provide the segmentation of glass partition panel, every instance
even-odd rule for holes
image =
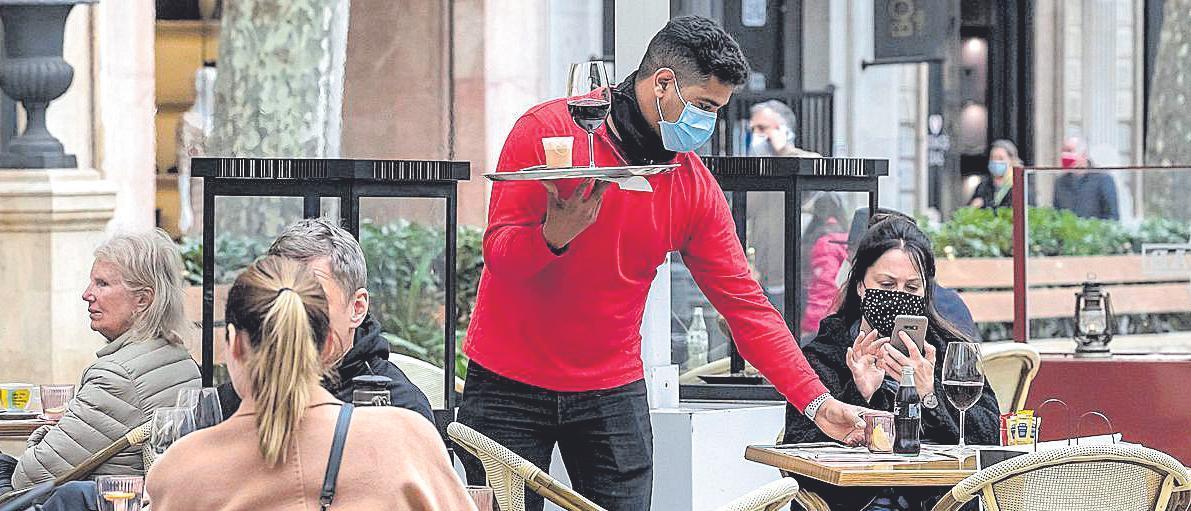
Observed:
[[[215,198],[215,258],[214,263],[215,289],[213,339],[215,373],[214,378],[215,383],[226,381],[224,312],[228,290],[240,272],[256,259],[265,254],[275,238],[291,223],[303,217],[303,199],[299,197],[220,196]],[[187,302],[196,309],[192,316],[201,318],[202,297],[201,278],[201,251],[194,269],[198,277],[196,284],[190,291],[196,294],[196,298]],[[196,360],[201,360],[201,344],[197,341],[189,346]]]
[[[1077,295],[1088,282],[1099,285],[1113,314],[1107,323],[1114,335],[1110,347],[1114,353],[1191,353],[1191,242],[1191,167],[1144,167],[1099,169],[1027,169],[1027,180],[1037,192],[1038,205],[1028,210],[1027,298],[1030,340],[1046,353],[1071,353],[1075,348],[1074,338],[1096,326],[1087,322],[1092,315],[1085,314],[1083,323],[1076,319]]]
[[[445,200],[433,198],[395,198],[365,197],[360,199],[360,240],[368,268],[368,288],[370,295],[370,313],[378,321],[393,352],[413,357],[443,368],[444,361],[445,281],[446,271]],[[429,396],[436,408],[441,408],[442,396]]]
[[[928,223],[920,220],[919,224],[931,239],[933,251],[936,259],[936,286],[934,290],[934,304],[938,313],[974,339],[984,341],[1012,341],[1013,306],[1012,214],[1009,208],[995,209],[961,208],[944,222]]]

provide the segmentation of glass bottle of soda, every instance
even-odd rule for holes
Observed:
[[[920,434],[921,424],[921,409],[920,398],[915,387],[914,368],[906,365],[902,370],[902,378],[896,399],[894,410],[895,436],[893,448],[893,452],[898,455],[913,456],[919,455],[921,448]]]

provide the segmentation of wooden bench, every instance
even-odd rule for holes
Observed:
[[[1106,256],[1033,257],[1029,260],[1027,306],[1029,319],[1073,318],[1075,307],[1075,294],[1092,273],[1110,295],[1114,313],[1118,316],[1134,314],[1191,313],[1191,274],[1143,272],[1141,255]],[[940,285],[959,291],[977,323],[1013,321],[1013,262],[1011,258],[963,258],[937,260],[937,279]]]

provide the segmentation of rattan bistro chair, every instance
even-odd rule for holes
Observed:
[[[984,469],[960,482],[934,507],[934,511],[953,511],[975,498],[980,497],[985,508],[992,511],[1079,511],[1086,510],[1143,511],[1165,511],[1175,488],[1187,487],[1189,480],[1187,469],[1171,457],[1159,451],[1132,445],[1090,445],[1070,447],[1022,455]]]
[[[488,485],[493,489],[499,508],[503,511],[525,511],[524,494],[526,487],[568,511],[607,511],[559,482],[525,459],[503,446],[471,428],[457,422],[451,422],[447,428],[447,433],[455,443],[477,457],[484,466]]]
[[[73,469],[54,479],[52,487],[56,488],[68,482],[83,479],[98,467],[116,455],[128,448],[141,446],[150,438],[152,421],[148,421],[133,429],[102,450],[90,456]],[[21,490],[16,490],[4,495],[0,495],[0,503],[5,503],[31,492],[42,486],[39,485]],[[144,456],[146,474],[151,464],[151,458]]]
[[[981,344],[982,358],[986,377],[989,384],[996,394],[1000,411],[1006,413],[1024,409],[1031,385],[1039,369],[1041,359],[1038,350],[1026,343],[1010,342],[998,342]]]
[[[784,508],[798,495],[799,487],[797,481],[792,478],[783,477],[758,488],[740,497],[717,509],[717,511],[776,511]]]

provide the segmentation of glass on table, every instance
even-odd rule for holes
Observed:
[[[65,384],[61,385],[41,385],[40,392],[44,419],[52,421],[57,421],[62,418],[70,401],[74,397],[75,391],[75,385],[71,384]]]
[[[97,493],[97,503],[99,511],[139,511],[142,505],[144,480],[142,476],[114,475],[107,475],[96,478]]]
[[[177,407],[189,409],[194,417],[195,429],[202,429],[213,426],[221,422],[223,418],[221,405],[216,388],[209,387],[205,388],[187,388],[180,391],[177,397]]]
[[[487,486],[467,486],[466,489],[469,496],[475,505],[478,511],[496,511],[495,498],[493,489]]]
[[[154,456],[158,458],[164,454],[170,445],[179,439],[195,430],[195,424],[193,414],[190,409],[182,407],[163,407],[155,410],[153,419],[149,446]]]
[[[865,413],[862,417],[866,424],[865,429],[865,443],[870,453],[892,453],[895,434],[894,425],[894,416],[891,412],[875,411]]]
[[[947,345],[944,361],[942,381],[946,396],[953,406],[961,411],[959,426],[959,447],[962,452],[966,447],[964,432],[966,413],[981,397],[985,382],[984,369],[979,344],[966,342],[952,342]]]

